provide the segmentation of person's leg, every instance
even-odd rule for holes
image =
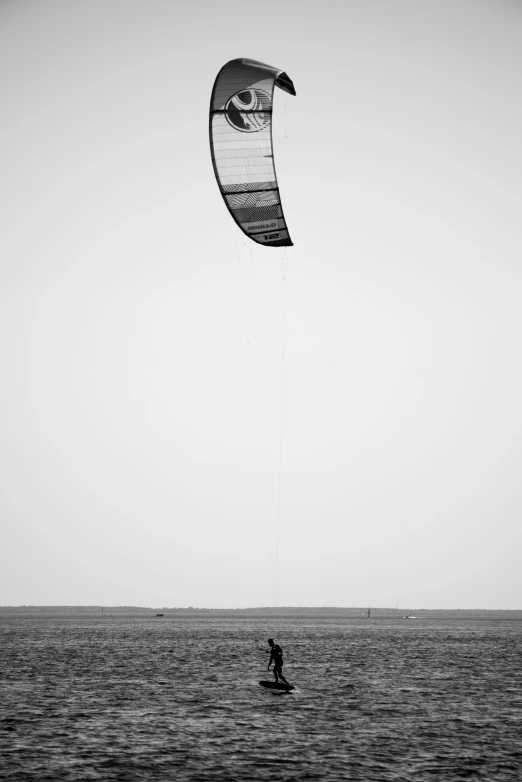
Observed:
[[[282,665],[279,669],[279,677],[285,684],[289,686],[289,684],[282,672]]]

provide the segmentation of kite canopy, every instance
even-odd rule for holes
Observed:
[[[256,61],[247,59],[230,60],[220,71],[215,81],[211,97],[209,125],[211,154],[216,177],[221,193],[232,216],[241,229],[255,242],[272,247],[292,246],[282,209],[274,164],[272,137],[272,117],[273,95],[275,85],[292,95],[296,94],[293,84],[285,72]]]

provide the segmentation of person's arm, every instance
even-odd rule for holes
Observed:
[[[271,652],[268,667],[267,669],[269,670],[273,660],[274,655],[274,651],[272,648]]]

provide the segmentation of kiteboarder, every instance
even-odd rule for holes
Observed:
[[[272,649],[268,666],[268,671],[273,661],[274,663],[274,667],[273,671],[275,678],[277,684],[279,678],[287,685],[290,686],[286,679],[282,674],[283,658],[283,649],[277,644],[275,644],[273,639],[268,639],[268,643]]]

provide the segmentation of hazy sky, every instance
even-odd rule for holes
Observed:
[[[508,0],[348,0],[344,2],[160,2],[156,0],[3,0],[0,4],[0,209],[0,604],[131,604],[165,606],[343,605],[418,607],[522,608],[521,526],[522,510],[522,274],[522,5]],[[228,215],[214,178],[208,145],[208,109],[213,80],[223,64],[236,56],[256,59],[288,71],[298,96],[276,91],[274,123],[275,159],[285,214],[295,246],[286,252],[250,244]],[[283,428],[278,552],[277,539],[281,401]]]

